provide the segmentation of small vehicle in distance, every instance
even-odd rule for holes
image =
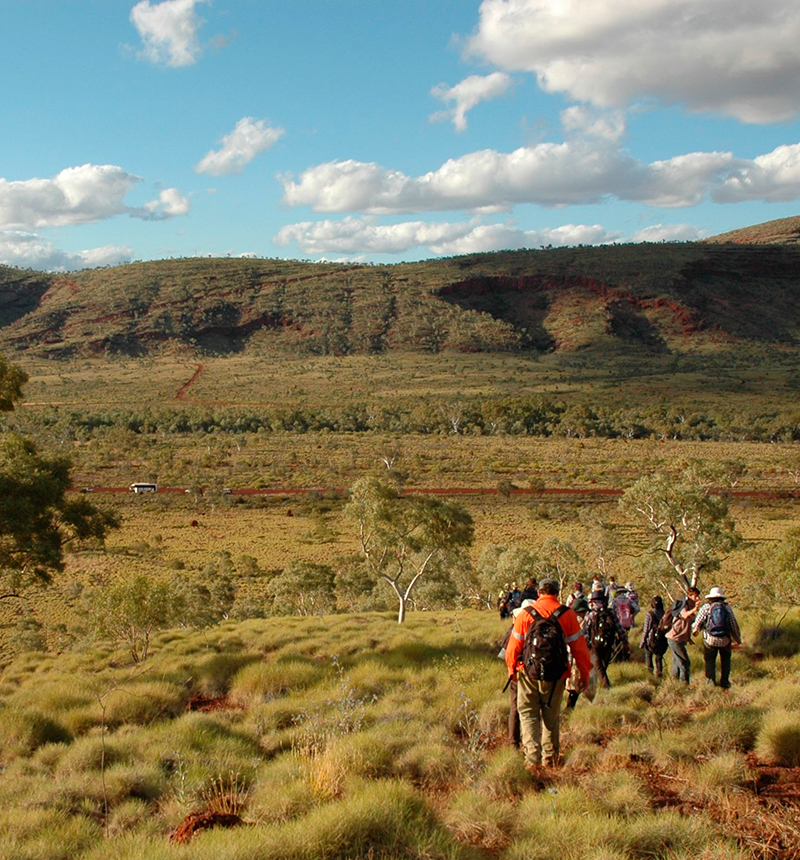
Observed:
[[[129,491],[137,494],[148,493],[152,492],[153,493],[157,492],[158,488],[157,483],[143,482],[134,482],[129,487]]]

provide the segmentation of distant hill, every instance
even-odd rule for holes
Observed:
[[[704,240],[710,243],[730,243],[760,245],[771,244],[800,244],[800,216],[788,218],[779,219],[732,231]]]
[[[646,354],[704,349],[735,349],[740,342],[795,345],[800,337],[800,246],[788,238],[781,244],[745,244],[719,237],[705,243],[624,245],[491,253],[389,266],[367,266],[260,259],[198,258],[139,263],[56,276],[0,267],[0,350],[10,354],[26,352],[43,356],[172,353],[339,354],[453,350],[470,352],[612,350]],[[777,236],[777,230],[762,224],[749,230]]]

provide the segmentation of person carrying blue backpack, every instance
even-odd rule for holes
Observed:
[[[730,673],[732,648],[741,646],[741,632],[732,608],[727,604],[723,590],[715,585],[706,596],[707,603],[702,606],[697,614],[692,629],[692,636],[703,630],[705,673],[707,683],[726,689],[730,688]],[[720,661],[720,679],[718,685],[716,678],[716,664],[718,654]]]

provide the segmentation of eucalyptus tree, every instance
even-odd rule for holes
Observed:
[[[361,555],[372,579],[386,581],[398,600],[398,624],[404,621],[409,600],[417,583],[422,579],[448,579],[457,565],[469,564],[464,552],[472,542],[474,534],[472,518],[461,505],[430,497],[399,493],[397,489],[382,483],[374,477],[363,477],[352,486],[346,513],[356,524]]]

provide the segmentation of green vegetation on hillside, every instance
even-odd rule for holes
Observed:
[[[735,341],[795,344],[799,326],[796,277],[800,251],[795,245],[692,244],[587,247],[493,253],[389,266],[366,266],[251,259],[185,259],[135,264],[39,278],[50,285],[44,298],[32,275],[0,270],[0,308],[7,316],[0,338],[4,348],[63,358],[75,355],[142,355],[165,350],[204,354],[229,354],[246,350],[257,354],[310,355],[381,354],[388,351],[463,352],[542,351],[618,347],[646,355],[691,350],[716,345],[728,350]],[[32,311],[18,319],[23,293]]]

